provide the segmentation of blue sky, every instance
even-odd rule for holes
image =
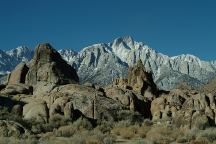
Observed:
[[[109,42],[118,37],[130,35],[137,41],[141,41],[145,42],[158,51],[171,56],[186,53],[194,54],[205,60],[216,60],[216,5],[216,1],[212,0],[0,0],[0,49],[6,50],[14,48],[20,45],[26,45],[33,48],[39,43],[50,42],[56,48],[71,48],[77,51],[86,46],[102,42]]]

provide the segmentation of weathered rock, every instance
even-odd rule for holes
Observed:
[[[3,137],[19,137],[30,134],[30,132],[20,124],[16,122],[12,121],[10,121],[0,120],[0,136]]]
[[[49,112],[46,102],[40,101],[36,101],[29,103],[24,106],[23,109],[23,115],[24,119],[29,120],[34,120],[38,122],[48,122],[49,114]]]
[[[18,105],[14,105],[12,108],[11,112],[14,114],[19,115],[17,116],[22,116],[23,108],[21,105],[17,104]]]
[[[69,98],[65,96],[61,96],[63,97],[60,97],[56,99],[54,97],[54,103],[50,105],[50,109],[49,113],[51,119],[53,117],[57,114],[61,114],[59,115],[63,114],[64,116],[64,112],[66,104],[69,102]],[[66,115],[65,117],[67,117]]]
[[[137,66],[131,67],[129,67],[128,74],[128,85],[130,85],[133,89],[135,91],[140,94],[145,96],[151,99],[153,99],[156,95],[158,90],[157,87],[154,82],[152,76],[152,74],[145,71],[144,66],[141,60],[139,60],[136,65]]]
[[[113,85],[116,85],[123,88],[127,88],[128,84],[128,79],[122,78],[116,78],[118,79],[113,79]]]
[[[73,102],[70,102],[66,103],[66,104],[64,108],[64,115],[66,119],[73,119],[73,110],[74,112]]]
[[[113,85],[125,89],[132,90],[136,93],[140,95],[142,95],[150,100],[152,100],[158,96],[159,92],[159,91],[153,80],[151,73],[146,72],[143,65],[141,60],[139,61],[138,61],[136,65],[132,67],[129,67],[128,74],[128,78],[126,79],[122,78],[116,79],[113,80]]]
[[[73,115],[73,109],[75,110],[79,110],[84,115],[89,118],[96,119],[107,119],[111,120],[115,119],[115,111],[123,109],[123,105],[119,102],[110,98],[106,97],[104,93],[94,88],[86,86],[74,84],[67,84],[69,85],[60,86],[55,88],[48,96],[44,96],[43,99],[46,100],[50,109],[50,115],[58,114],[59,111],[66,117]]]
[[[54,49],[52,47],[50,44],[41,44],[36,48],[34,56],[29,65],[29,70],[26,77],[26,83],[35,87],[37,86],[38,82],[43,83],[43,82],[47,84],[48,83],[59,85],[67,84],[72,83],[77,83],[79,80],[78,76],[75,70],[61,58],[60,54]]]
[[[33,88],[30,86],[25,84],[21,84],[22,83],[18,84],[11,84],[7,85],[5,89],[2,91],[0,92],[3,94],[10,95],[25,94],[33,94]]]
[[[23,83],[24,85],[25,81],[26,75],[29,69],[25,63],[21,62],[20,64],[16,66],[16,67],[11,73],[9,76],[8,84],[16,84]]]
[[[159,97],[152,101],[151,107],[151,111],[153,116],[153,120],[159,120],[161,119],[166,120],[168,119],[173,121],[174,126],[178,127],[195,128],[204,129],[210,126],[214,126],[216,121],[215,116],[215,98],[212,94],[206,95],[201,93],[197,93],[192,91],[174,90],[170,92],[168,93],[170,94],[165,94]]]

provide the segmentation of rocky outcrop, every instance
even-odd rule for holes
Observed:
[[[33,94],[33,90],[32,86],[31,86],[24,84],[18,83],[20,84],[10,84],[5,87],[5,89],[4,89],[0,92],[1,94],[10,95],[25,94]]]
[[[60,85],[79,82],[79,79],[77,74],[75,70],[63,60],[58,52],[54,49],[52,47],[50,44],[39,44],[36,49],[34,56],[29,65],[29,70],[26,76],[26,80],[25,83],[29,85],[31,85],[35,87],[37,84],[44,83]]]
[[[24,85],[25,81],[25,78],[27,73],[29,69],[25,63],[23,62],[22,62],[14,69],[16,70],[13,70],[9,76],[8,84],[16,84],[23,83]]]
[[[116,101],[105,96],[104,92],[100,91],[95,88],[81,85],[73,84],[68,84],[70,85],[66,85],[55,88],[48,96],[44,96],[43,99],[46,100],[50,109],[50,115],[54,115],[55,113],[62,114],[66,117],[73,115],[73,110],[78,110],[85,116],[89,118],[96,119],[115,119],[115,110],[121,110],[123,107],[123,105],[117,101]]]
[[[131,86],[134,91],[150,99],[152,99],[157,96],[158,91],[157,87],[154,82],[152,76],[152,74],[145,71],[144,65],[143,65],[141,60],[139,60],[136,65],[137,66],[129,67],[128,74],[128,85]]]
[[[0,136],[3,137],[20,137],[25,136],[30,134],[30,132],[20,124],[16,122],[12,121],[10,121],[0,120]]]
[[[127,89],[132,90],[136,93],[140,95],[142,95],[146,98],[150,100],[152,100],[158,96],[159,91],[153,80],[151,73],[146,72],[141,60],[139,60],[135,66],[131,67],[129,67],[128,74],[128,78],[126,79],[121,78],[113,80],[113,85],[115,85],[124,89]]]
[[[27,104],[23,107],[23,115],[24,119],[29,120],[33,120],[37,122],[41,122],[44,123],[48,122],[49,116],[49,112],[46,102],[42,101],[34,100],[34,101]]]
[[[195,127],[201,129],[207,128],[209,126],[214,126],[216,123],[216,119],[215,115],[216,110],[215,101],[215,96],[211,94],[198,93],[194,91],[174,90],[173,89],[169,94],[165,94],[156,99],[152,101],[151,106],[151,111],[153,116],[153,120],[161,120],[172,121],[175,126],[180,127],[194,128]]]
[[[111,98],[121,103],[125,108],[126,109],[131,110],[133,112],[139,112],[143,117],[147,118],[151,118],[151,111],[150,113],[151,102],[146,98],[141,95],[139,95],[133,92],[132,90],[128,89],[124,89],[120,87],[113,85],[115,86],[110,86],[105,88],[105,90],[106,96]]]

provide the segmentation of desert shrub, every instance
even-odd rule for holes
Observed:
[[[0,107],[0,120],[14,121],[21,124],[23,126],[28,129],[31,127],[31,123],[25,120],[23,120],[21,116],[13,114],[14,113],[10,113],[8,108],[4,107]]]
[[[195,128],[191,129],[177,129],[178,131],[182,131],[180,132],[184,134],[183,135],[179,135],[178,139],[177,137],[177,142],[189,142],[196,139],[196,136],[199,131],[199,129]]]
[[[60,137],[70,137],[74,135],[76,131],[76,129],[72,126],[74,125],[66,125],[68,126],[63,126],[56,130],[54,130],[54,135]]]
[[[138,139],[140,140],[136,140],[135,143],[136,144],[154,144],[154,142],[144,139]]]
[[[111,144],[115,142],[115,137],[111,136],[112,135],[105,134],[100,131],[96,129],[93,130],[88,132],[84,134],[86,138],[86,140],[85,138],[86,144]]]
[[[38,144],[39,142],[39,140],[35,139],[19,139],[12,137],[0,137],[0,143],[3,144]]]
[[[153,124],[153,122],[149,119],[145,119],[142,124],[142,126],[152,126]]]
[[[82,117],[80,118],[73,123],[73,125],[77,130],[81,130],[84,129],[89,130],[93,129],[93,125],[92,124],[87,118]]]
[[[205,139],[211,142],[212,142],[216,140],[216,128],[211,128],[204,130],[200,130],[199,133],[197,133],[196,139]]]
[[[169,128],[170,127],[159,126],[155,126],[153,127],[147,132],[146,137],[148,139],[157,143],[170,143],[176,141],[176,140],[180,135],[184,135],[182,133],[175,129]]]
[[[144,119],[144,117],[140,114],[137,112],[136,112],[129,110],[120,110],[122,111],[118,111],[116,117],[116,121],[122,121],[126,120],[129,121],[134,124],[137,123],[142,123]]]
[[[115,143],[116,138],[112,136],[108,136],[104,138],[103,141],[104,144],[111,144]]]
[[[151,126],[141,125],[143,126],[140,126],[137,130],[137,135],[141,138],[145,138],[147,133],[148,133],[149,130],[150,132]]]
[[[51,126],[52,125],[54,127],[58,127],[67,125],[72,123],[72,121],[68,119],[67,120],[64,116],[58,115],[54,115],[50,120],[49,122]]]
[[[78,134],[77,134],[73,135],[73,137],[71,139],[72,142],[73,140],[73,143],[78,144],[85,144],[85,140],[84,137]]]
[[[132,123],[128,120],[123,120],[118,122],[117,121],[114,125],[114,128],[119,127],[128,127],[132,125]]]
[[[122,123],[115,124],[117,125],[113,128],[112,133],[116,134],[117,135],[121,136],[126,139],[131,139],[135,137],[138,133],[138,129],[140,128],[139,125],[130,125],[125,121],[120,122]]]
[[[42,133],[51,132],[55,129],[58,129],[59,127],[69,125],[73,123],[70,120],[66,119],[63,117],[59,115],[57,115],[53,116],[50,120],[49,123],[44,123],[38,122],[33,119],[32,120],[28,120],[29,125],[30,123],[30,128],[33,133],[36,134]]]
[[[75,133],[79,132],[79,133],[83,132],[82,135],[84,132],[85,131],[92,130],[93,128],[93,127],[90,121],[87,120],[89,119],[83,118],[79,118],[79,119],[74,122],[74,123],[67,125],[59,127],[58,129],[54,131],[55,136],[66,137],[70,137],[74,135]]]
[[[122,128],[120,132],[120,135],[125,139],[131,139],[135,137],[135,133],[134,132],[129,130],[130,129],[124,129]]]
[[[194,144],[209,144],[210,142],[205,138],[199,138],[195,140],[193,140],[189,143]]]
[[[113,128],[115,123],[112,121],[99,121],[97,122],[97,126],[98,127],[94,128],[102,132],[103,133],[110,133]]]

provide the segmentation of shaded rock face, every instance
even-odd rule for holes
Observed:
[[[132,90],[124,89],[123,89],[119,87],[113,86],[111,87],[107,87],[105,90],[106,96],[111,98],[115,100],[120,102],[124,107],[132,111],[134,111],[138,112],[145,118],[151,118],[151,111],[150,113],[151,102],[148,100],[143,98],[143,96],[139,95],[139,96],[135,94]]]
[[[59,53],[55,50],[54,50],[50,44],[41,44],[36,48],[34,56],[29,65],[29,70],[26,76],[26,79],[25,83],[31,85],[37,85],[38,82],[50,83],[60,85],[79,82],[79,79],[77,74],[75,70],[62,59]]]
[[[5,89],[0,92],[2,94],[10,95],[25,94],[31,94],[29,95],[33,94],[33,90],[32,86],[26,85],[27,84],[23,84],[19,83],[21,84],[10,84],[5,87]]]
[[[29,103],[24,106],[23,109],[23,113],[24,119],[28,120],[32,120],[33,119],[38,122],[48,122],[49,115],[48,113],[48,109],[46,103],[42,101],[36,101]]]
[[[16,70],[13,70],[9,76],[8,84],[14,84],[25,83],[25,79],[26,75],[27,74],[29,69],[25,63],[21,62],[15,69]]]
[[[115,118],[115,111],[122,110],[123,106],[121,103],[110,98],[106,97],[104,93],[92,87],[88,87],[81,85],[73,84],[69,84],[67,85],[61,86],[56,88],[47,96],[43,96],[43,98],[48,104],[49,109],[50,107],[50,116],[52,116],[57,113],[60,114],[64,115],[66,118],[71,116],[74,117],[73,114],[75,110],[79,110],[83,115],[89,118],[95,119],[99,119],[114,120]]]

